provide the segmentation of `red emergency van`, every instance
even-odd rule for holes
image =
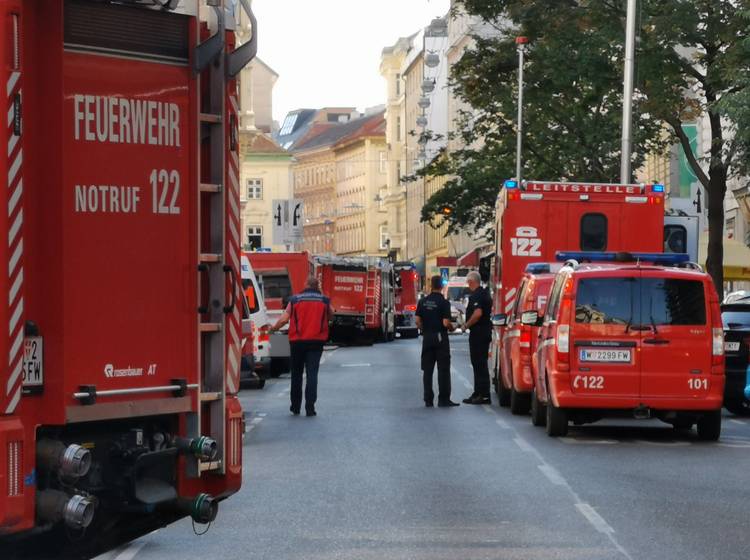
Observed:
[[[680,269],[666,264],[686,263],[688,255],[589,253],[559,253],[566,264],[555,277],[544,317],[540,319],[534,310],[523,315],[524,324],[542,324],[539,333],[535,394],[537,408],[546,407],[547,433],[551,436],[566,435],[569,421],[581,424],[612,416],[659,419],[681,429],[689,429],[696,423],[700,439],[715,440],[720,437],[724,379],[724,354],[722,322],[718,298],[710,276],[691,263]]]
[[[518,287],[527,266],[532,263],[553,262],[557,251],[628,251],[659,252],[663,249],[664,223],[664,186],[659,184],[607,184],[564,182],[516,181],[507,180],[498,196],[496,208],[496,257],[493,264],[492,283],[494,288],[493,307],[494,314],[508,314],[513,310],[518,294]],[[503,379],[509,380],[511,376],[501,373],[502,362],[499,358],[502,350],[504,328],[494,328],[492,349],[494,368],[493,379],[497,394],[509,393],[513,387],[503,384]]]
[[[367,341],[393,341],[396,332],[393,269],[392,265],[383,259],[367,257],[316,257],[317,272],[323,293],[330,297],[333,314],[331,337],[332,341],[351,341],[357,339]]]
[[[521,324],[521,317],[524,312],[535,310],[543,314],[554,276],[551,272],[551,267],[559,270],[560,266],[547,263],[529,264],[518,288],[518,293],[513,310],[507,317],[500,354],[502,380],[500,384],[499,402],[500,406],[510,406],[511,412],[517,415],[525,414],[529,411],[531,394],[534,384],[531,363],[532,357],[537,348],[538,338],[538,326]],[[510,386],[510,391],[504,388]]]
[[[410,262],[396,262],[393,267],[394,271],[395,291],[395,312],[396,332],[403,338],[416,338],[419,333],[416,323],[415,315],[418,301],[419,279],[418,273],[414,264]]]
[[[261,289],[264,301],[266,305],[269,324],[273,325],[282,314],[291,296],[302,291],[308,277],[314,275],[315,271],[313,260],[308,252],[284,252],[280,253],[262,252],[249,252],[244,254],[249,260]],[[290,370],[290,348],[288,338],[288,326],[280,331],[269,335],[271,359],[270,372],[272,376],[277,376]]]

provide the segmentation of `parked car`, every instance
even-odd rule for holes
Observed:
[[[724,328],[724,349],[725,353],[726,381],[724,395],[724,407],[735,415],[750,416],[750,401],[747,397],[745,390],[750,383],[750,299],[745,303],[738,303],[722,304],[721,311]]]
[[[522,324],[541,324],[536,376],[537,406],[546,407],[546,429],[549,436],[565,436],[570,421],[580,424],[611,416],[660,419],[679,429],[689,429],[697,423],[698,435],[702,440],[718,440],[721,430],[721,410],[724,393],[724,337],[718,298],[711,277],[687,262],[688,255],[600,253],[559,253],[559,258],[568,261],[556,276],[543,320],[534,311],[523,313]],[[682,264],[685,268],[677,268],[668,264]]]

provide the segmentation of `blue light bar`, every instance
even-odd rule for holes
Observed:
[[[551,272],[551,268],[549,263],[529,263],[526,267],[525,272],[532,274],[546,274]]]
[[[665,191],[665,186],[662,184],[654,184],[653,187],[653,192],[658,193],[664,193]]]
[[[618,252],[566,252],[558,251],[556,254],[556,260],[563,262],[571,259],[580,262],[620,262],[625,263],[639,261],[660,265],[675,265],[689,262],[689,255],[685,253],[640,253]]]
[[[506,180],[504,183],[504,187],[507,189],[514,189],[518,187],[518,182],[514,180]]]

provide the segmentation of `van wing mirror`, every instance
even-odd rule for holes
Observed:
[[[540,321],[541,318],[537,310],[530,310],[522,313],[521,318],[521,324],[528,326],[540,326],[541,322]]]
[[[491,322],[494,327],[503,327],[507,325],[507,315],[505,314],[497,314],[492,316]]]

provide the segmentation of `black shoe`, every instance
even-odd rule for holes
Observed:
[[[465,398],[462,402],[466,404],[472,404],[472,401],[479,395],[476,393],[472,393],[469,397]]]
[[[448,401],[444,401],[438,402],[438,407],[455,407],[460,406],[460,404],[449,400]]]
[[[297,408],[297,409],[292,406],[290,408],[290,412],[295,416],[300,414],[300,409]]]
[[[315,410],[307,410],[306,412],[306,416],[310,417],[318,415],[317,414]]]
[[[425,407],[430,408],[434,407],[434,403],[431,401],[425,401]]]
[[[469,400],[468,404],[477,405],[483,405],[487,404],[487,405],[491,404],[491,399],[488,397],[480,395],[477,395]]]

